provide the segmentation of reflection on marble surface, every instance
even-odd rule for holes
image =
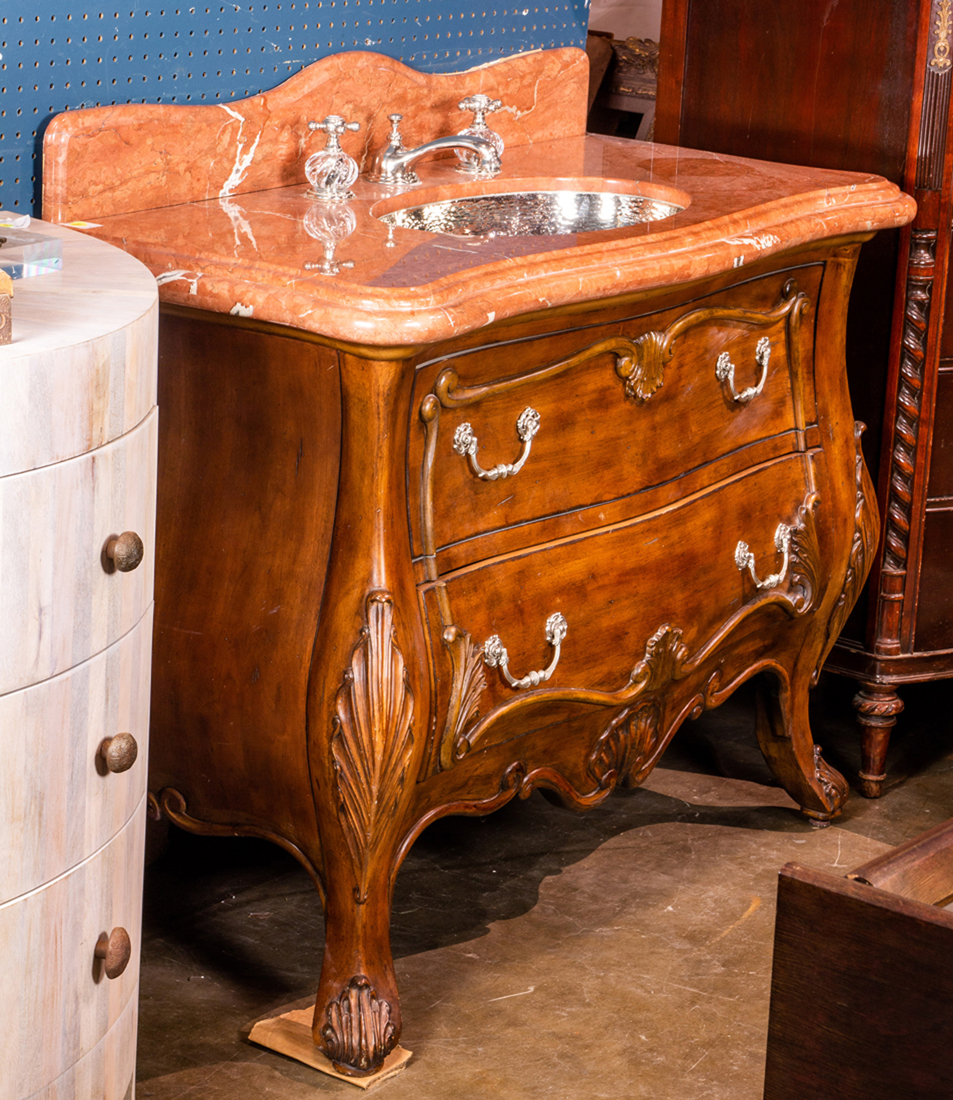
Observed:
[[[355,53],[318,62],[266,96],[228,106],[244,136],[240,143],[218,107],[185,108],[138,105],[73,112],[53,119],[45,143],[44,203],[58,217],[87,217],[102,224],[91,232],[139,256],[157,276],[163,301],[284,324],[337,339],[375,345],[417,345],[450,337],[529,311],[616,296],[712,276],[820,239],[899,226],[912,217],[914,202],[880,177],[775,164],[583,133],[586,89],[582,51],[553,50],[450,76],[419,75],[390,59]],[[507,142],[504,168],[493,181],[462,180],[453,157],[419,163],[420,187],[395,195],[361,178],[353,185],[355,227],[347,242],[348,267],[329,280],[315,262],[313,238],[304,224],[310,204],[302,168],[310,150],[305,112],[328,109],[362,122],[361,132],[341,135],[359,162],[385,142],[386,113],[397,102],[405,111],[410,145],[455,128],[461,92],[479,91],[504,99],[493,123]],[[493,241],[472,248],[460,238],[386,226],[380,218],[405,207],[466,195],[553,189],[615,191],[671,202],[684,208],[663,220],[606,230]],[[124,157],[119,187],[105,194],[96,182],[105,158]],[[220,180],[222,157],[240,170]],[[457,247],[450,263],[433,263],[435,255]]]

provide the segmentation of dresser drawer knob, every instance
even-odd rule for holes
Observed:
[[[453,441],[453,449],[456,454],[469,457],[470,464],[474,474],[482,480],[493,481],[516,475],[523,467],[529,456],[533,439],[538,431],[540,423],[540,413],[528,406],[519,416],[516,426],[517,434],[523,445],[523,449],[515,464],[500,464],[488,470],[482,469],[476,457],[478,441],[469,422],[462,423],[455,431]]]
[[[120,733],[112,737],[106,739],[101,743],[99,751],[101,756],[110,772],[117,773],[124,772],[131,768],[137,759],[138,751],[137,741],[131,733]]]
[[[515,689],[534,688],[549,679],[556,668],[560,658],[560,648],[568,629],[567,621],[561,613],[555,613],[547,619],[545,626],[546,641],[554,648],[553,657],[548,667],[540,671],[532,671],[520,679],[513,678],[508,668],[508,654],[498,635],[491,636],[485,643],[483,649],[483,660],[488,667],[499,667],[507,683]]]
[[[126,968],[131,958],[132,951],[130,938],[128,932],[120,926],[115,928],[108,934],[102,933],[97,942],[94,953],[96,958],[102,960],[104,964],[103,968],[107,978],[114,979],[120,976]]]
[[[771,589],[777,587],[785,578],[789,565],[792,528],[786,524],[780,523],[775,531],[774,544],[777,551],[783,555],[781,568],[778,572],[770,574],[763,580],[759,580],[755,570],[755,556],[749,549],[748,544],[743,541],[739,541],[736,547],[734,558],[737,568],[741,571],[748,570],[753,581],[758,589]]]
[[[760,379],[756,386],[746,388],[739,392],[735,388],[735,367],[730,358],[728,352],[723,352],[717,357],[715,372],[717,378],[733,401],[742,405],[748,404],[753,398],[761,393],[766,381],[771,351],[769,338],[765,336],[758,341],[755,351],[755,359],[757,364],[761,369]]]
[[[115,570],[122,572],[129,572],[138,567],[144,557],[144,546],[142,540],[135,532],[127,531],[120,535],[111,537],[107,542],[104,551],[104,564],[108,572]]]

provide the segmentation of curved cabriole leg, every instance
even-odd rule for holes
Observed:
[[[756,727],[759,745],[774,775],[814,825],[824,827],[840,813],[848,793],[848,785],[844,777],[823,760],[820,747],[814,744],[809,725],[808,706],[810,675],[797,673],[787,682],[775,674],[763,674],[758,683]]]
[[[386,1057],[396,1045],[401,1032],[401,1015],[389,937],[390,909],[390,890],[388,883],[374,882],[363,902],[357,902],[347,890],[337,887],[328,894],[326,945],[313,1025],[313,1040],[339,1072],[356,1077],[367,1076],[379,1071]]]
[[[375,1074],[399,1040],[401,1019],[389,934],[392,883],[426,738],[426,717],[429,713],[428,684],[413,656],[425,650],[410,558],[404,451],[413,373],[402,361],[371,361],[341,353],[342,425],[341,471],[326,591],[335,594],[322,608],[308,680],[308,749],[315,808],[324,858],[326,944],[313,1021],[313,1040],[339,1071],[354,1077]]]
[[[327,855],[326,946],[313,1027],[314,1039],[339,1071],[360,1077],[377,1071],[400,1036],[400,1011],[389,937],[391,883],[400,821],[396,812],[405,794],[414,753],[414,696],[395,631],[393,602],[388,592],[371,592],[366,601],[366,622],[336,697],[329,748],[330,812],[322,814],[322,839]]]
[[[892,686],[886,684],[862,683],[861,689],[852,701],[858,712],[858,723],[861,728],[861,748],[862,752],[860,776],[862,793],[869,798],[880,798],[886,776],[886,759],[891,731],[904,705]]]

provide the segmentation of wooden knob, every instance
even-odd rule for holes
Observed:
[[[144,554],[144,546],[142,540],[135,532],[127,531],[118,536],[109,539],[105,548],[106,557],[116,570],[123,572],[133,571],[142,561]]]
[[[137,759],[138,751],[138,743],[131,733],[121,733],[104,740],[100,746],[100,753],[109,771],[119,773],[129,770]]]
[[[108,979],[114,979],[120,976],[126,968],[130,960],[132,951],[130,938],[128,933],[123,927],[115,927],[110,934],[101,934],[95,948],[95,957],[104,961],[104,971]]]

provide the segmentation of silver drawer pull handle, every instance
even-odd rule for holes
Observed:
[[[462,423],[455,431],[453,441],[453,449],[456,454],[469,457],[471,467],[475,475],[483,480],[494,481],[516,475],[523,467],[529,456],[533,439],[538,431],[540,423],[540,413],[528,406],[519,416],[516,426],[518,436],[523,443],[523,450],[516,462],[512,464],[500,464],[488,470],[482,469],[476,457],[478,441],[469,422]]]
[[[741,571],[748,570],[755,584],[758,589],[771,589],[777,587],[785,578],[789,564],[789,556],[792,528],[786,524],[780,523],[775,531],[774,542],[777,551],[783,554],[783,559],[780,571],[769,575],[763,580],[759,580],[755,571],[755,556],[749,549],[748,544],[743,541],[739,541],[736,547],[734,558],[737,568]]]
[[[735,389],[735,367],[730,358],[728,352],[722,352],[717,358],[715,371],[716,377],[723,385],[732,399],[736,403],[744,405],[749,403],[754,397],[761,393],[766,381],[771,351],[769,337],[762,337],[757,343],[755,351],[755,359],[762,372],[758,384],[738,392]]]
[[[487,640],[483,648],[483,660],[488,667],[499,667],[507,683],[515,689],[534,688],[544,681],[548,680],[556,668],[560,657],[560,648],[568,629],[568,625],[563,615],[559,613],[555,613],[547,619],[545,627],[547,642],[555,648],[551,663],[545,670],[532,671],[520,679],[515,679],[510,673],[508,667],[508,654],[498,635],[494,635]]]

